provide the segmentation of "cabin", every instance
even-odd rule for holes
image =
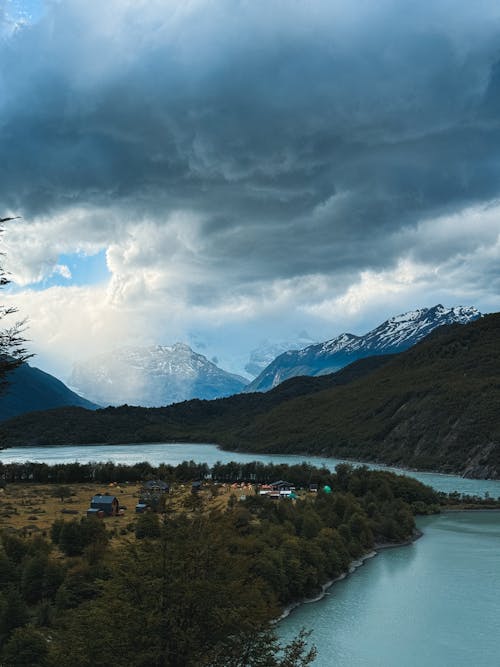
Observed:
[[[200,481],[196,481],[192,483],[191,489],[191,493],[196,494],[201,490],[202,486],[202,482]]]
[[[270,484],[271,490],[269,494],[270,498],[283,498],[290,497],[295,490],[294,485],[286,481],[282,480],[279,480],[275,482]]]
[[[149,480],[144,483],[142,487],[143,492],[148,493],[169,493],[170,487],[168,483],[164,481],[160,480]]]
[[[135,508],[135,512],[136,514],[140,514],[145,513],[149,506],[145,503],[137,503]]]
[[[90,509],[92,509],[104,512],[104,516],[117,516],[119,513],[119,502],[116,496],[106,495],[96,495],[91,499]]]

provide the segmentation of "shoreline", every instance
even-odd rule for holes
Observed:
[[[51,444],[30,444],[0,445],[0,451],[7,451],[11,449],[48,448],[48,449],[70,447],[111,447],[116,446],[123,447],[147,445],[199,445],[215,447],[223,452],[253,456],[291,456],[299,458],[304,457],[303,460],[319,458],[333,459],[339,462],[355,466],[372,466],[375,470],[379,469],[403,475],[410,473],[439,475],[445,477],[456,477],[469,480],[499,482],[500,477],[474,477],[466,475],[458,471],[452,472],[429,468],[418,468],[388,463],[378,460],[355,459],[344,457],[338,459],[336,455],[330,454],[299,452],[255,451],[230,448],[214,442],[199,442],[176,440],[170,441],[132,442],[106,442]],[[332,474],[335,469],[331,469]]]
[[[370,551],[351,562],[346,572],[333,579],[328,581],[321,586],[321,590],[316,596],[309,598],[305,598],[299,601],[294,602],[286,606],[278,617],[272,621],[272,624],[277,624],[286,618],[297,608],[305,604],[309,604],[317,602],[321,600],[327,595],[330,588],[336,583],[345,579],[352,574],[367,561],[377,556],[378,552],[383,550],[403,547],[412,545],[416,541],[421,538],[424,534],[421,530],[415,529],[414,534],[411,538],[402,542],[394,543],[376,543]]]

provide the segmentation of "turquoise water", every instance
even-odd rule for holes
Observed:
[[[500,667],[500,511],[450,513],[420,520],[419,524],[425,536],[411,546],[382,551],[344,580],[335,584],[323,600],[301,606],[277,626],[283,639],[290,639],[301,627],[314,628],[312,640],[320,651],[314,667]],[[0,460],[4,462],[40,461],[47,464],[112,460],[118,463],[130,464],[146,460],[155,465],[164,462],[175,465],[185,460],[208,463],[257,460],[278,463],[300,463],[305,460],[312,464],[333,469],[341,460],[332,458],[279,455],[260,455],[225,452],[210,444],[138,444],[134,445],[42,447],[17,448],[0,451]],[[441,491],[500,497],[500,481],[464,479],[456,476],[408,471],[404,472]],[[400,471],[382,466],[369,466],[379,468]]]
[[[418,521],[425,536],[411,546],[381,551],[376,557],[368,560],[348,578],[333,585],[326,597],[318,602],[300,606],[278,625],[278,630],[282,639],[290,639],[303,626],[314,629],[311,641],[319,648],[314,667],[499,667],[500,660],[500,512],[471,512],[449,513]]]
[[[153,466],[163,462],[175,465],[187,460],[198,462],[205,462],[212,465],[218,461],[225,462],[235,461],[248,462],[256,460],[267,462],[296,464],[307,461],[316,466],[325,466],[331,470],[342,460],[334,458],[297,455],[280,455],[250,454],[224,451],[211,444],[140,444],[131,445],[104,445],[37,447],[19,447],[0,451],[0,461],[5,463],[30,461],[43,462],[47,464],[112,460],[117,463],[130,464],[148,460]],[[371,468],[384,469],[409,475],[441,491],[448,492],[458,491],[460,493],[482,496],[486,493],[495,498],[500,497],[500,481],[464,479],[458,476],[408,471],[377,465],[370,465]]]

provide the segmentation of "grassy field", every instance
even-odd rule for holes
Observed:
[[[136,520],[135,507],[140,497],[141,484],[75,484],[64,487],[70,495],[62,500],[54,494],[61,486],[23,483],[13,483],[0,490],[0,530],[14,530],[29,534],[46,534],[55,520],[62,518],[71,519],[84,517],[94,495],[107,493],[116,496],[124,512],[122,516],[104,518],[108,530],[117,529],[116,533]],[[237,499],[243,495],[254,494],[254,489],[249,487],[233,487],[229,485],[217,485],[207,484],[199,494],[204,510],[224,509],[231,495],[235,495]],[[190,484],[176,485],[168,496],[168,505],[169,511],[177,512],[189,509],[192,497]]]

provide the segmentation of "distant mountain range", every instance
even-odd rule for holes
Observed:
[[[37,410],[45,410],[62,406],[78,406],[89,409],[95,409],[99,406],[83,398],[71,390],[63,383],[55,377],[25,363],[7,376],[7,385],[5,389],[0,395],[0,420],[5,420],[24,413]]]
[[[245,388],[245,392],[267,391],[289,378],[301,375],[317,376],[334,372],[358,359],[374,355],[398,353],[409,348],[421,340],[437,327],[455,323],[465,324],[481,317],[481,313],[473,307],[460,307],[446,308],[440,304],[430,308],[425,308],[394,316],[363,336],[345,333],[323,343],[310,345],[298,351],[286,351],[277,357]]]
[[[109,354],[102,354],[87,361],[74,366],[69,383],[77,391],[90,399],[103,405],[117,405],[128,404],[149,407],[162,406],[194,398],[211,399],[230,395],[241,392],[248,382],[245,378],[226,372],[202,355],[193,351],[188,345],[177,343],[171,346],[129,347],[121,348]]]
[[[402,353],[361,359],[332,375],[292,378],[267,393],[242,394],[212,401],[194,400],[158,409],[124,407],[90,411],[77,408],[65,408],[18,417],[7,422],[1,432],[0,444],[7,446],[26,444],[69,444],[127,442],[216,442],[228,449],[248,451],[311,454],[343,457],[480,477],[500,478],[500,316],[497,312],[466,324],[442,326],[412,348]]]
[[[250,375],[255,377],[261,373],[276,357],[285,352],[292,350],[298,350],[316,343],[318,339],[314,340],[304,331],[295,338],[284,341],[277,341],[263,340],[260,345],[251,351],[249,359],[245,367],[245,371]]]

